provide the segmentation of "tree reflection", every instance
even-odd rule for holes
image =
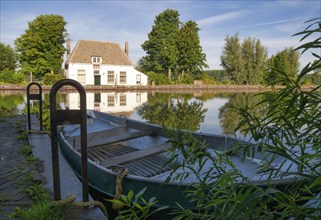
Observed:
[[[169,128],[183,129],[193,131],[199,130],[201,124],[204,120],[205,114],[207,110],[203,108],[203,103],[195,101],[188,101],[193,97],[192,95],[174,94],[164,94],[158,93],[153,96],[148,97],[148,102],[136,108],[137,113],[144,119],[151,123],[160,125]]]
[[[18,105],[23,104],[24,102],[24,100],[23,95],[1,95],[0,98],[0,116],[8,115],[16,113]]]
[[[252,115],[254,115],[258,116],[260,114],[260,110],[264,107],[262,105],[258,106],[257,104],[262,101],[263,96],[258,94],[252,93],[237,93],[232,95],[229,98],[229,102],[228,102],[223,106],[219,109],[219,113],[220,125],[222,129],[223,133],[236,133],[236,131],[240,129],[238,129],[238,125],[242,119],[237,110],[239,108],[247,109]]]

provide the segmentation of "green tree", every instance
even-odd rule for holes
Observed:
[[[10,45],[6,45],[2,43],[0,43],[0,72],[6,69],[9,70],[15,70],[16,66],[16,54],[14,50]]]
[[[267,65],[267,49],[263,47],[260,41],[261,40],[254,39],[250,37],[248,37],[243,41],[242,46],[242,56],[244,67],[244,74],[246,77],[246,84],[258,84],[262,82],[263,75]]]
[[[299,71],[299,64],[300,66],[299,60],[300,56],[298,51],[297,51],[292,48],[285,48],[283,51],[279,52],[275,55],[272,55],[269,61],[265,82],[273,84],[281,84],[277,81],[279,80],[279,76],[277,75],[283,75],[288,77],[291,79],[295,80]]]
[[[178,11],[170,9],[168,9],[156,16],[152,30],[148,35],[148,39],[142,45],[143,50],[145,51],[147,55],[143,57],[140,63],[144,63],[143,64],[145,71],[153,71],[159,73],[167,73],[170,80],[172,75],[172,70],[177,64],[177,58],[179,52],[176,43],[180,24]]]
[[[50,72],[59,73],[63,62],[63,55],[65,51],[64,47],[66,30],[65,28],[66,24],[62,16],[58,15],[40,15],[35,19],[28,24],[28,29],[26,29],[25,33],[15,40],[16,49],[18,53],[18,59],[23,73],[27,73],[32,72],[37,80],[40,80],[45,74]]]
[[[195,21],[188,21],[182,25],[179,31],[179,38],[177,42],[179,52],[178,57],[178,64],[181,74],[179,78],[179,81],[183,80],[185,72],[191,73],[192,75],[196,75],[200,73],[204,67],[209,67],[206,63],[206,55],[202,52],[202,48],[200,44],[200,41],[198,33],[200,29]]]
[[[221,60],[221,64],[226,71],[230,75],[230,79],[234,81],[237,84],[243,84],[246,82],[246,78],[244,74],[244,66],[242,56],[242,48],[240,40],[237,33],[235,35],[231,37],[227,36],[225,40],[225,46],[224,46],[222,54],[220,58]]]
[[[248,37],[241,43],[239,39],[238,34],[233,35],[235,36],[230,37],[228,36],[225,40],[225,44],[221,58],[221,64],[226,71],[226,72],[230,74],[232,80],[237,84],[257,84],[261,83],[264,75],[264,71],[267,65],[267,49],[261,45],[260,40],[254,38]]]

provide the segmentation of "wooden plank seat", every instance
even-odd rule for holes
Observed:
[[[149,135],[154,135],[157,133],[154,131],[134,131],[136,132],[127,133],[111,137],[95,139],[88,143],[88,149],[91,148],[96,148],[98,147],[110,145],[116,143],[133,139]]]
[[[113,128],[106,130],[105,130],[89,133],[87,135],[87,141],[88,145],[92,142],[96,140],[96,139],[105,138],[112,136],[118,135],[122,134],[128,130],[127,126],[120,126],[118,127]],[[80,135],[66,138],[69,143],[73,146],[81,147],[80,146]]]
[[[171,148],[171,144],[167,143],[165,143],[158,146],[146,149],[143,149],[131,152],[130,153],[111,158],[108,159],[104,161],[101,161],[100,164],[101,165],[106,168],[117,165],[128,163],[134,161],[150,156],[162,153]]]

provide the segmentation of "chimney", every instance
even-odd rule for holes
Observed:
[[[68,60],[70,56],[70,37],[68,33],[68,35],[66,45],[67,59]]]
[[[124,51],[127,56],[129,56],[129,50],[128,45],[128,41],[126,41],[125,44],[125,50]]]

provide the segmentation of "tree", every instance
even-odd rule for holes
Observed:
[[[241,43],[238,37],[238,34],[233,35],[235,36],[225,38],[225,44],[221,58],[221,64],[226,71],[230,74],[231,78],[235,83],[240,84],[258,84],[262,82],[263,77],[267,64],[267,49],[261,45],[260,40],[254,38],[248,37]]]
[[[197,23],[194,21],[189,21],[182,25],[179,31],[179,38],[177,42],[177,46],[179,51],[178,58],[178,64],[181,74],[179,78],[181,80],[183,80],[184,75],[185,71],[194,74],[200,73],[203,67],[209,67],[206,63],[206,55],[202,51],[198,34],[199,29]]]
[[[221,60],[221,64],[226,71],[230,74],[230,78],[237,84],[243,84],[246,82],[246,78],[243,73],[244,73],[244,68],[242,56],[242,48],[238,34],[235,34],[235,35],[231,37],[227,36],[225,40],[225,45],[223,49],[223,52],[220,58]]]
[[[282,51],[277,53],[276,55],[272,55],[269,61],[266,78],[267,83],[278,84],[278,82],[280,75],[283,75],[288,77],[291,79],[295,80],[299,71],[299,56],[300,58],[299,52],[295,50],[292,48],[286,48]]]
[[[166,73],[166,70],[169,78],[171,80],[172,70],[177,64],[178,49],[176,43],[180,24],[178,11],[170,9],[168,9],[156,16],[152,30],[148,35],[148,39],[142,45],[143,50],[145,51],[147,55],[143,57],[141,62],[144,63],[145,71],[152,71],[160,73]]]
[[[256,83],[261,83],[263,82],[264,74],[265,74],[268,63],[268,61],[267,48],[266,48],[261,44],[260,40],[257,40],[255,43],[255,55],[256,53],[255,60],[255,72],[257,77],[256,78]],[[253,77],[255,77],[254,75]]]
[[[6,69],[9,70],[14,71],[16,67],[16,54],[14,50],[10,45],[6,45],[2,43],[0,43],[0,72]]]
[[[63,61],[63,55],[65,51],[64,47],[66,30],[65,28],[66,24],[62,16],[58,15],[40,15],[35,19],[28,24],[28,29],[26,29],[25,33],[15,40],[16,49],[18,52],[18,59],[21,66],[22,72],[27,73],[32,72],[37,80],[41,79],[47,73],[53,72],[56,73],[60,72]]]
[[[249,37],[245,39],[244,40],[242,46],[242,56],[244,67],[244,75],[246,75],[246,84],[257,84],[261,83],[263,78],[264,72],[267,66],[267,49],[263,47],[260,41],[254,38]]]

